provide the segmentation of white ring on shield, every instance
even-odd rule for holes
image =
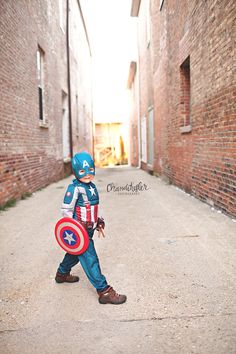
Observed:
[[[79,252],[80,252],[84,245],[84,238],[83,236],[81,237],[82,232],[81,231],[77,225],[73,224],[73,227],[78,233],[79,234],[81,243],[80,244],[78,248],[72,249],[66,246],[62,241],[60,237],[60,232],[62,228],[67,227],[67,226],[72,227],[71,223],[65,222],[58,227],[57,232],[57,238],[60,244],[64,250],[68,251],[68,253],[74,252],[72,253]]]

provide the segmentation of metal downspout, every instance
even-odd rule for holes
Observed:
[[[69,38],[69,31],[70,27],[69,18],[69,10],[70,12],[69,4],[69,0],[67,0],[66,17],[66,43],[67,63],[67,76],[68,96],[68,105],[69,125],[69,129],[70,149],[70,153],[71,159],[73,156],[73,146],[72,127],[72,123],[71,104],[71,83],[70,64],[70,57]]]

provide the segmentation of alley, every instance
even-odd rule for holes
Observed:
[[[24,354],[49,353],[103,354],[118,353],[130,354],[143,353],[174,353],[178,354],[201,353],[235,353],[236,349],[235,267],[236,223],[230,218],[221,214],[171,185],[165,184],[162,180],[135,168],[126,167],[98,169],[95,181],[100,192],[100,214],[106,219],[106,239],[100,239],[95,235],[95,241],[103,272],[112,286],[119,292],[127,294],[128,302],[121,306],[103,305],[98,304],[96,293],[86,278],[78,264],[73,270],[73,274],[79,275],[81,282],[73,284],[56,284],[54,278],[56,269],[64,253],[58,246],[53,235],[54,226],[60,215],[60,205],[67,185],[71,178],[61,180],[36,193],[28,199],[20,201],[16,206],[0,214],[1,298],[1,339],[0,350],[1,354],[12,353]],[[106,187],[113,182],[117,188],[132,184],[134,186],[138,184],[147,186],[137,194],[127,191],[119,192]]]

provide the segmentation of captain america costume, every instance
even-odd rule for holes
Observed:
[[[61,274],[65,274],[70,273],[72,267],[73,267],[80,262],[83,269],[89,280],[97,291],[102,291],[108,287],[108,284],[105,277],[101,272],[99,261],[94,245],[93,236],[95,230],[97,226],[98,216],[99,195],[95,184],[91,182],[87,183],[82,182],[78,179],[90,174],[95,174],[95,170],[93,160],[90,161],[87,155],[82,156],[82,160],[78,162],[79,164],[79,171],[84,171],[84,173],[80,175],[74,171],[78,171],[78,168],[73,170],[76,177],[68,187],[65,194],[61,210],[62,212],[62,216],[72,218],[80,222],[87,230],[89,237],[89,245],[87,250],[83,254],[77,255],[68,254],[67,252],[57,271]],[[72,162],[72,169],[73,167],[73,160]],[[90,171],[94,170],[94,172]]]
[[[97,221],[98,217],[98,211],[99,197],[97,189],[94,183],[90,182],[89,184],[82,183],[76,179],[74,179],[72,184],[69,185],[66,192],[62,206],[62,212],[63,216],[68,217],[72,217],[80,222],[85,223],[91,223],[93,227]]]

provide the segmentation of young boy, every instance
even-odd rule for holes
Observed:
[[[123,304],[126,300],[126,296],[124,295],[117,294],[113,288],[107,284],[106,278],[101,272],[99,261],[94,245],[94,242],[92,238],[96,228],[104,236],[103,231],[105,224],[103,219],[97,217],[98,213],[99,196],[96,186],[92,182],[95,175],[95,168],[93,158],[86,152],[76,153],[72,160],[72,169],[76,179],[68,186],[62,206],[62,216],[73,218],[81,223],[87,231],[89,236],[89,245],[86,251],[80,255],[74,255],[67,253],[66,254],[57,271],[55,279],[57,283],[67,282],[71,283],[79,281],[79,277],[70,274],[71,268],[80,262],[89,280],[97,291],[99,298],[99,303],[104,304]]]

